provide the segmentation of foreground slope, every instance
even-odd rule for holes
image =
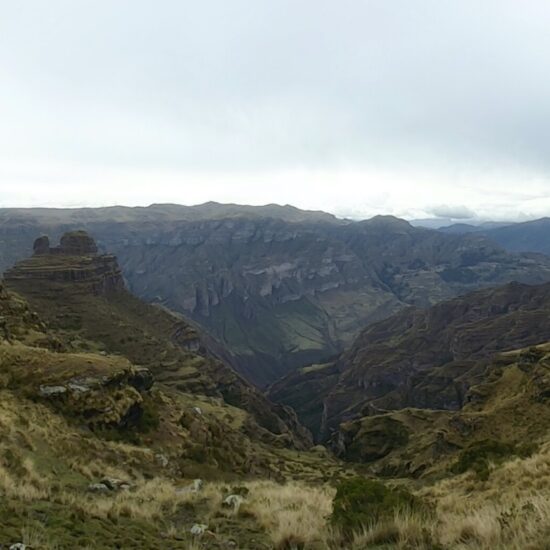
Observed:
[[[26,301],[0,283],[0,532],[0,545],[23,543],[29,548],[53,549],[92,548],[157,548],[166,544],[171,548],[188,548],[199,541],[190,532],[192,525],[208,521],[211,530],[205,537],[205,548],[270,547],[272,536],[265,523],[245,519],[241,525],[222,513],[221,500],[231,493],[231,487],[251,475],[282,480],[295,478],[319,480],[322,475],[341,475],[337,461],[284,448],[276,433],[266,438],[267,429],[260,427],[254,415],[246,410],[229,404],[219,395],[178,390],[172,385],[157,382],[149,368],[136,365],[123,356],[73,348],[66,331],[49,328]],[[277,484],[268,482],[249,484],[250,499],[281,490]],[[200,477],[210,480],[207,492],[196,496],[192,478]],[[309,491],[306,485],[295,484],[297,491]],[[204,503],[205,497],[217,499],[211,506]],[[197,357],[189,352],[185,356],[187,361]]]

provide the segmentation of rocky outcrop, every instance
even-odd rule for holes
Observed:
[[[44,236],[36,239],[33,249],[35,254],[29,259],[20,261],[12,268],[6,271],[4,277],[8,285],[24,286],[31,290],[34,281],[44,280],[54,283],[78,283],[83,292],[91,292],[97,294],[102,294],[126,288],[115,256],[106,254],[98,256],[96,243],[85,231],[66,232],[61,238],[59,246],[53,248],[49,246],[49,239]]]
[[[50,242],[48,236],[43,236],[36,239],[33,246],[34,255],[54,255],[77,256],[93,256],[97,254],[98,250],[95,241],[83,230],[67,232],[61,238],[58,247],[50,247]]]
[[[77,376],[63,381],[57,381],[55,385],[43,384],[39,386],[38,395],[57,410],[74,419],[80,419],[91,428],[110,428],[125,429],[137,425],[143,414],[142,404],[143,400],[142,394],[153,386],[154,379],[149,369],[129,367],[102,375]]]

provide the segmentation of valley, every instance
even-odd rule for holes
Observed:
[[[365,224],[367,229],[331,221],[314,229],[327,236],[332,225],[350,232],[344,248],[374,259],[362,267],[376,302],[379,292],[393,296],[393,312],[371,318],[341,353],[335,344],[330,360],[297,366],[262,392],[246,378],[247,369],[233,370],[239,355],[203,329],[195,317],[190,320],[155,299],[151,305],[129,292],[125,268],[84,230],[68,231],[59,240],[38,238],[28,255],[6,270],[0,288],[0,493],[0,543],[21,541],[28,548],[155,548],[164,543],[173,548],[314,549],[543,548],[550,511],[547,505],[550,479],[543,473],[549,461],[550,329],[550,283],[545,283],[546,259],[509,255],[483,239],[468,241],[467,254],[477,245],[479,259],[467,261],[475,282],[442,278],[426,296],[420,291],[435,279],[411,260],[415,256],[453,258],[465,262],[464,240],[443,240],[433,231],[412,232],[407,223],[385,218]],[[388,248],[400,251],[391,261],[404,267],[380,279]],[[300,225],[290,243],[298,242],[315,231]],[[372,499],[370,520],[360,514],[362,498]],[[492,277],[503,283],[516,276],[535,284],[514,282],[490,287]],[[268,322],[256,330],[268,330],[273,343],[278,335]],[[287,293],[292,285],[279,273],[281,287]],[[319,290],[310,294],[326,305]],[[387,242],[376,232],[385,229]],[[312,320],[300,312],[305,325]]]
[[[423,308],[471,290],[510,282],[541,283],[550,280],[550,258],[532,253],[509,253],[481,235],[449,235],[412,226],[403,220],[383,216],[360,222],[343,221],[324,213],[303,211],[289,207],[249,207],[211,203],[199,206],[156,205],[136,209],[120,207],[76,210],[0,210],[0,270],[29,255],[35,238],[46,233],[54,241],[66,230],[85,229],[95,236],[101,250],[116,254],[130,290],[145,301],[158,304],[193,321],[222,346],[224,359],[248,380],[262,389],[298,368],[332,359],[350,345],[366,325],[383,319],[411,305]]]

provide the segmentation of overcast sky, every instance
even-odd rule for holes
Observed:
[[[0,0],[0,206],[144,205],[155,202],[201,203],[210,200],[256,204],[273,202],[329,211],[359,218],[387,212],[408,218],[439,217],[521,220],[550,214],[550,5],[547,0],[50,0]]]

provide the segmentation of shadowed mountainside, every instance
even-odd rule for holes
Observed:
[[[522,223],[504,224],[500,224],[503,226],[492,227],[488,224],[482,224],[478,226],[474,226],[466,224],[456,224],[446,227],[439,228],[439,231],[449,234],[457,234],[476,233],[484,235],[510,252],[532,252],[537,253],[550,254],[550,218],[547,217]]]
[[[341,424],[332,441],[335,450],[339,456],[351,461],[369,463],[376,474],[386,476],[422,476],[449,471],[461,455],[465,467],[469,456],[469,467],[485,468],[489,466],[475,460],[483,460],[483,452],[494,453],[495,460],[499,453],[509,458],[530,453],[548,441],[548,423],[550,419],[550,343],[498,354],[492,359],[484,361],[483,375],[478,378],[478,383],[472,383],[465,393],[464,406],[456,411],[408,408],[367,416]],[[488,475],[489,469],[478,471],[483,475]]]
[[[438,304],[426,310],[410,308],[365,329],[350,348],[332,363],[304,368],[273,385],[268,393],[273,399],[293,406],[304,423],[321,438],[328,437],[342,422],[361,417],[409,407],[429,409],[458,410],[465,404],[468,390],[484,376],[488,359],[496,353],[545,342],[550,339],[550,284],[530,285],[512,283],[505,286],[479,291]]]

